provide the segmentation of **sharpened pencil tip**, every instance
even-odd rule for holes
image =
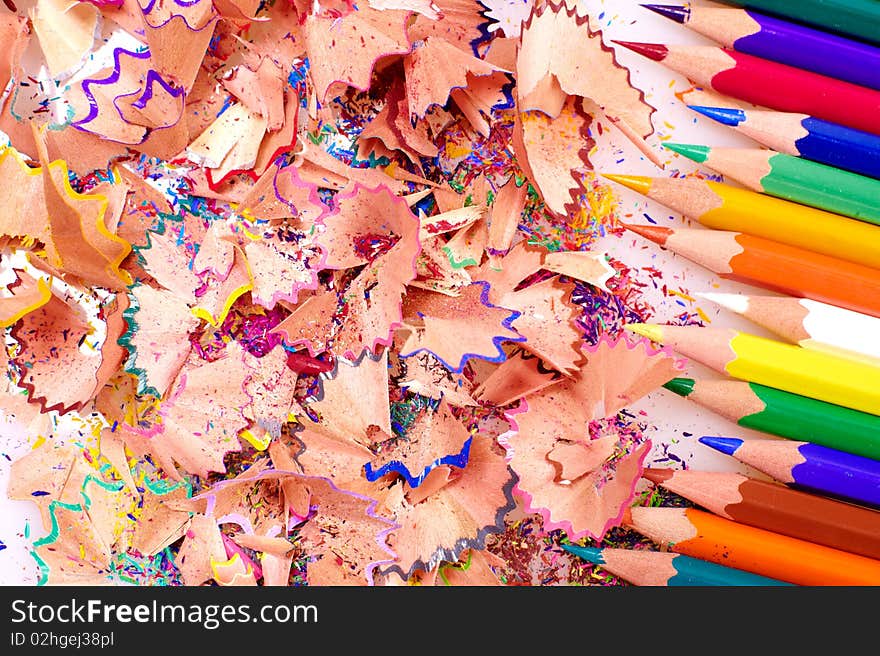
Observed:
[[[665,246],[668,239],[673,232],[673,229],[657,226],[653,226],[634,224],[620,223],[624,228],[641,236],[661,246]]]
[[[678,377],[670,380],[663,384],[663,387],[683,397],[689,396],[693,391],[695,383],[694,379],[682,377]]]
[[[735,127],[747,119],[744,111],[739,109],[693,105],[688,105],[689,109],[697,112],[722,124]]]
[[[663,147],[698,163],[704,163],[710,154],[711,149],[710,147],[693,144],[669,143],[662,143]]]
[[[675,470],[668,468],[645,468],[642,473],[642,476],[646,479],[655,484],[661,484],[673,477]]]
[[[735,438],[718,437],[708,436],[699,437],[700,442],[710,447],[727,455],[733,455],[743,443],[743,439]]]
[[[696,292],[692,295],[702,298],[716,304],[723,308],[738,314],[744,314],[748,311],[749,305],[749,299],[747,295],[743,294],[719,293],[712,293]]]
[[[666,57],[668,53],[668,48],[662,44],[635,42],[612,40],[612,43],[622,46],[645,57],[658,62],[663,61]]]
[[[650,177],[633,175],[611,174],[600,174],[605,178],[635,191],[643,195],[647,194],[650,189],[652,181]]]
[[[602,554],[602,549],[594,547],[586,547],[567,544],[563,544],[562,547],[567,551],[590,563],[602,565],[606,562]]]
[[[690,8],[687,6],[650,4],[641,4],[642,7],[681,24],[685,23],[689,20],[690,14]]]
[[[662,343],[663,339],[663,326],[654,324],[635,323],[631,324],[627,324],[623,326],[626,330],[647,338],[658,343]]]

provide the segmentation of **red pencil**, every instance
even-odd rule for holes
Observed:
[[[711,46],[681,46],[619,41],[614,42],[658,62],[685,76],[695,83],[712,89],[719,93],[754,104],[781,111],[805,113],[832,122],[880,135],[880,91],[728,49]]]

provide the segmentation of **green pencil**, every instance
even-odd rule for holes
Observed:
[[[750,382],[727,380],[696,380],[688,378],[675,378],[665,383],[664,387],[742,426],[782,437],[816,444],[880,461],[880,416],[851,409]]]
[[[767,149],[713,148],[701,145],[666,143],[664,147],[706,166],[754,191],[853,218],[865,222],[880,225],[880,180],[864,176],[816,162]]]
[[[723,3],[757,10],[833,32],[857,38],[874,43],[880,43],[880,3],[876,0],[801,0],[797,1],[787,0],[719,0]]]

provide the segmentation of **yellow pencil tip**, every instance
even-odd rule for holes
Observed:
[[[649,192],[652,181],[651,177],[630,175],[608,174],[602,174],[603,177],[607,179],[622,185],[639,193],[645,195]]]
[[[641,336],[646,337],[652,341],[659,343],[663,343],[663,326],[652,324],[635,323],[624,325],[624,328],[629,331]]]

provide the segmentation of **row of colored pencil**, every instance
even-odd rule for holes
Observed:
[[[730,472],[702,472],[666,469],[646,469],[643,474],[646,479],[692,502],[697,507],[683,508],[661,507],[634,507],[625,515],[624,524],[668,549],[663,551],[614,548],[610,549],[564,545],[566,550],[636,585],[682,586],[731,585],[877,585],[880,581],[880,512]]]
[[[632,507],[623,523],[663,547],[663,551],[566,546],[567,550],[636,585],[880,585],[880,231],[880,23],[880,3],[863,0],[808,0],[798,3],[759,0],[732,8],[650,5],[645,7],[715,40],[719,46],[680,47],[646,43],[616,42],[681,74],[703,88],[765,109],[688,104],[692,109],[754,138],[763,148],[716,148],[695,144],[666,143],[668,149],[707,167],[742,186],[701,179],[608,175],[604,176],[701,223],[702,229],[625,225],[628,229],[728,279],[775,292],[781,295],[697,294],[767,329],[779,339],[769,339],[733,329],[632,324],[625,327],[725,376],[718,380],[671,379],[664,387],[744,427],[769,434],[765,440],[703,435],[700,442],[773,479],[773,483],[730,472],[646,469],[643,477],[692,503],[695,507]]]

